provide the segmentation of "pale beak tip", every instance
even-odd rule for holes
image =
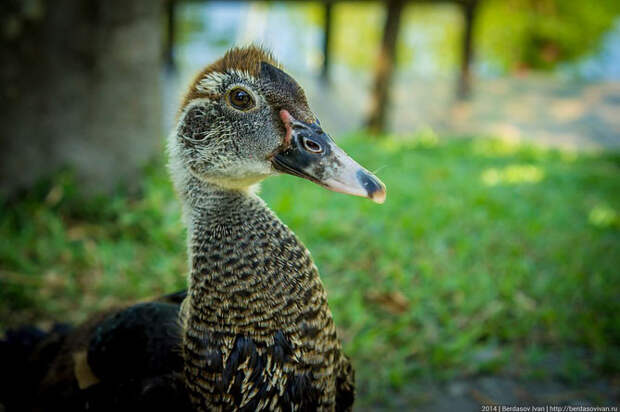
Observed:
[[[384,187],[382,187],[381,190],[377,191],[373,193],[369,194],[369,198],[374,202],[378,204],[382,204],[385,202],[386,196],[386,191]]]

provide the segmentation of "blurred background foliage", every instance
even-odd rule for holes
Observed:
[[[564,63],[573,62],[597,51],[601,45],[601,38],[616,26],[620,5],[616,0],[589,2],[553,0],[487,0],[480,3],[475,32],[478,62],[496,76],[526,69],[549,71]],[[398,45],[398,59],[400,66],[418,71],[432,63],[432,71],[453,71],[459,63],[459,52],[462,18],[457,7],[447,2],[417,4],[413,2],[405,8],[403,15],[403,32]],[[334,37],[333,54],[338,62],[363,71],[374,66],[381,37],[385,8],[381,2],[336,2],[337,12],[334,17]],[[178,30],[180,43],[191,42],[193,34],[209,30],[209,46],[228,48],[239,39],[238,26],[230,25],[220,28],[197,11],[202,6],[189,4],[182,8]],[[253,4],[251,8],[267,10],[279,9],[286,11],[282,17],[297,27],[319,31],[324,22],[323,7],[319,2],[302,2],[290,5],[274,2]],[[316,57],[310,64],[319,64],[321,59]]]
[[[478,34],[482,54],[488,54],[489,58],[503,70],[518,70],[522,69],[551,70],[561,63],[573,61],[591,52],[599,46],[601,37],[616,23],[616,17],[620,10],[620,5],[617,1],[605,0],[589,3],[574,1],[548,0],[492,0],[482,3]]]

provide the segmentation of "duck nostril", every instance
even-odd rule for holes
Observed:
[[[315,153],[322,153],[323,151],[322,147],[319,144],[312,140],[307,138],[303,138],[303,144],[305,149],[310,152]]]

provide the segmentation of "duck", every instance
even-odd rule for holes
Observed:
[[[350,359],[345,355],[318,270],[307,248],[258,195],[258,188],[263,179],[282,174],[295,175],[333,191],[367,198],[382,204],[386,196],[385,184],[346,154],[323,129],[308,103],[303,89],[265,49],[252,45],[233,49],[201,71],[192,82],[179,107],[177,124],[167,139],[168,169],[183,210],[183,221],[187,228],[188,290],[99,315],[79,327],[43,338],[29,354],[30,364],[43,357],[47,368],[37,368],[35,391],[49,405],[61,398],[56,404],[92,410],[131,409],[148,405],[156,409],[174,405],[175,409],[201,411],[294,411],[352,411],[355,395],[354,371]]]

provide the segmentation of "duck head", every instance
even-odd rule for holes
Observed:
[[[199,180],[230,189],[244,190],[267,177],[281,173],[287,173],[307,179],[333,191],[369,198],[378,203],[383,203],[386,195],[385,187],[379,179],[348,156],[325,132],[309,107],[303,90],[293,78],[284,72],[269,53],[257,47],[231,49],[219,60],[207,67],[196,77],[182,104],[176,129],[169,139],[168,146],[171,156],[172,175],[190,175]]]

